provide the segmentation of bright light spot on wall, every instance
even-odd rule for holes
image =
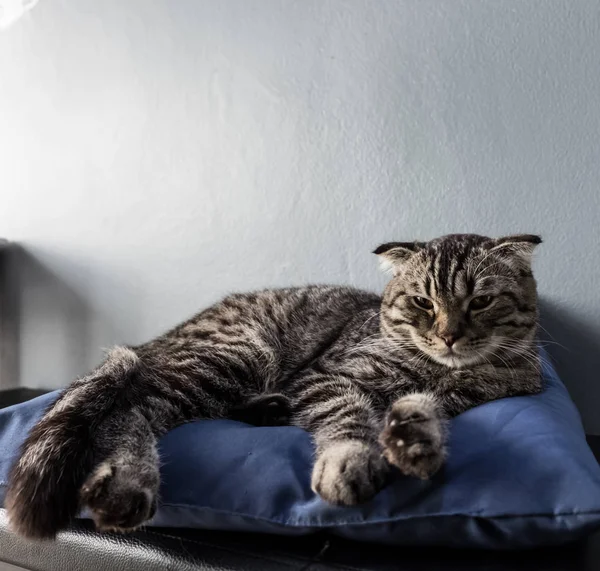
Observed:
[[[0,0],[0,30],[5,29],[12,25],[28,11],[32,9],[38,2],[40,0]]]

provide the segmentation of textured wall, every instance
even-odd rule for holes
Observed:
[[[456,230],[485,233],[538,232],[546,238],[536,262],[548,330],[567,350],[551,344],[564,377],[591,430],[600,433],[598,366],[600,343],[599,242],[600,182],[600,4],[595,0],[377,0],[295,0],[249,2],[245,0],[45,0],[0,37],[0,232],[24,246],[11,257],[14,309],[21,331],[20,384],[59,386],[97,362],[102,348],[117,342],[140,342],[158,333],[229,291],[304,282],[340,282],[379,289],[383,283],[370,250],[381,241],[430,237]]]

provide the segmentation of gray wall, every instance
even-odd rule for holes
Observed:
[[[381,241],[430,237],[457,230],[483,233],[538,232],[546,238],[536,262],[547,327],[564,349],[550,345],[589,430],[600,432],[598,369],[600,334],[598,229],[600,164],[600,4],[595,0],[377,0],[259,0],[127,0],[44,0],[20,22],[0,35],[0,231],[23,246],[9,258],[12,307],[20,327],[20,374],[9,381],[30,385],[61,386],[99,361],[102,348],[118,342],[136,343],[153,336],[229,291],[308,282],[338,282],[379,289],[383,283],[370,250]]]

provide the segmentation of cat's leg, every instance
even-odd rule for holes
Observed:
[[[160,480],[158,455],[156,447],[157,437],[173,427],[193,419],[202,418],[236,417],[236,411],[245,411],[248,416],[242,420],[252,420],[259,424],[284,424],[289,418],[289,399],[278,393],[249,396],[244,388],[248,377],[259,374],[260,358],[252,353],[248,344],[243,353],[233,347],[216,351],[212,348],[196,348],[192,376],[182,375],[192,365],[171,350],[171,360],[166,360],[164,354],[142,354],[145,366],[152,365],[144,384],[132,392],[127,410],[111,414],[94,431],[95,467],[80,489],[81,504],[90,508],[98,530],[131,531],[153,516],[157,503],[157,496]],[[162,362],[153,362],[156,357]]]
[[[352,505],[368,501],[384,486],[389,469],[388,464],[382,456],[381,447],[378,442],[379,423],[372,404],[367,396],[350,379],[343,377],[313,375],[301,380],[294,405],[293,424],[300,426],[311,432],[316,443],[316,457],[311,480],[312,489],[328,502],[341,505]]]
[[[385,457],[405,474],[425,479],[433,475],[444,463],[446,456],[447,420],[474,407],[498,399],[523,394],[533,394],[541,390],[538,361],[527,361],[520,367],[514,367],[509,372],[490,365],[475,371],[467,371],[462,369],[448,370],[445,376],[439,380],[435,392],[424,392],[409,394],[398,399],[394,402],[387,413],[380,439]]]
[[[383,429],[379,438],[385,458],[403,473],[410,476],[426,479],[433,475],[444,463],[446,452],[445,446],[446,436],[446,419],[442,404],[436,395],[429,393],[412,393],[397,399],[390,408],[386,416]]]
[[[80,506],[89,508],[97,529],[104,531],[131,531],[153,516],[157,505],[157,495],[160,482],[157,440],[148,421],[135,407],[126,415],[113,415],[105,420],[97,429],[95,435],[95,467],[82,486],[80,492]]]
[[[384,422],[384,427],[379,439],[384,449],[384,454],[388,461],[400,469],[404,474],[426,479],[433,475],[443,465],[446,455],[447,420],[474,407],[496,399],[523,394],[532,394],[541,390],[539,371],[536,362],[531,363],[527,362],[524,367],[512,369],[509,373],[490,366],[476,372],[459,369],[448,371],[444,377],[439,379],[435,392],[418,392],[400,397],[391,405]]]
[[[34,538],[52,538],[75,517],[80,506],[80,489],[85,502],[90,505],[102,527],[129,529],[148,518],[156,498],[158,467],[153,440],[176,426],[194,419],[226,417],[232,408],[260,389],[260,381],[265,370],[263,349],[254,352],[252,342],[227,346],[191,345],[188,340],[169,339],[135,349],[120,348],[112,351],[104,364],[91,374],[73,383],[61,396],[32,430],[23,445],[21,455],[12,468],[5,502],[12,527],[22,535]],[[132,516],[130,508],[118,506],[125,487],[139,501],[140,517]],[[121,482],[135,472],[135,466],[148,466],[149,479],[130,479],[124,488]],[[139,454],[127,465],[122,459],[137,446]],[[111,439],[110,422],[122,423]],[[99,460],[98,449],[103,459]]]

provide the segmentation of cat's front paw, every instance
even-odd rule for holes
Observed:
[[[159,479],[158,469],[153,466],[142,466],[107,460],[96,467],[94,471],[85,482],[80,492],[81,503],[89,507],[97,529],[101,531],[128,532],[134,530],[152,517],[156,510]]]
[[[352,440],[348,440],[330,444],[319,453],[312,474],[311,488],[327,502],[339,505],[353,505],[365,502],[371,499],[384,485],[389,471],[389,467],[378,449],[363,442]]]
[[[440,469],[445,459],[445,422],[434,399],[426,394],[413,394],[401,398],[394,402],[387,416],[385,426],[380,436],[380,442],[384,449],[383,454],[388,461],[406,475],[426,479],[430,477]]]

